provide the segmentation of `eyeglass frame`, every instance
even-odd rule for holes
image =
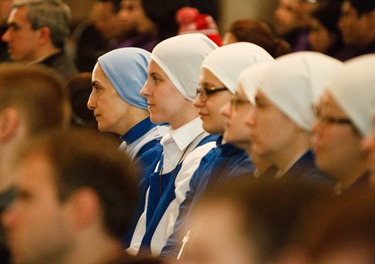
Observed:
[[[200,87],[196,89],[196,95],[199,96],[199,97],[202,102],[206,102],[209,96],[218,92],[228,90],[228,88],[223,86],[224,87],[216,87],[212,88]]]
[[[312,107],[313,109],[313,111],[314,117],[323,123],[328,124],[345,125],[349,125],[355,128],[355,127],[352,121],[348,118],[343,118],[335,117],[327,115],[323,115],[321,109],[320,111],[319,106],[316,106],[316,105]]]
[[[246,99],[241,99],[235,94],[233,94],[231,100],[230,99],[230,104],[232,108],[236,109],[238,105],[243,104],[251,104],[250,100]]]

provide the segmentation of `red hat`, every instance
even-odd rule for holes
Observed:
[[[200,14],[197,8],[185,7],[178,10],[176,14],[176,20],[179,26],[178,35],[189,33],[200,33],[204,34],[208,37],[219,46],[223,45],[222,44],[221,36],[220,36],[217,25],[211,15],[207,14]]]

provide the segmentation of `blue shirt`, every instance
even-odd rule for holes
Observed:
[[[185,227],[189,213],[186,215],[186,211],[190,212],[195,203],[200,196],[206,189],[218,184],[222,183],[233,177],[240,176],[249,175],[255,170],[255,166],[245,151],[229,143],[222,144],[222,137],[219,137],[217,141],[217,146],[205,155],[196,171],[195,171],[190,182],[190,190],[186,193],[186,198],[180,207],[180,210],[174,230],[162,252],[161,256],[177,256],[181,243],[180,239],[176,239],[178,232]]]

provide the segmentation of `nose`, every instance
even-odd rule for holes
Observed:
[[[11,206],[4,210],[1,217],[1,222],[3,226],[7,229],[11,228],[13,227],[15,223],[17,218],[17,214],[14,206],[12,204]]]
[[[146,83],[145,83],[140,92],[142,96],[148,98],[150,95],[151,89],[150,91],[149,84],[149,80],[147,79]]]
[[[5,42],[9,42],[10,40],[10,36],[9,29],[5,31],[1,38],[1,40]]]
[[[193,103],[194,105],[195,106],[200,108],[204,106],[205,104],[206,103],[202,101],[200,95],[197,95]]]
[[[96,107],[96,101],[94,97],[93,92],[91,92],[87,102],[87,108],[90,110],[94,110]]]
[[[317,118],[315,118],[313,123],[313,127],[312,130],[314,134],[317,134],[321,129],[321,125],[322,125],[320,120]]]

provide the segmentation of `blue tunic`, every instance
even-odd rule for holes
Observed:
[[[205,155],[196,171],[195,171],[190,182],[190,190],[186,193],[186,198],[181,205],[179,210],[180,212],[173,233],[168,240],[167,244],[163,249],[161,256],[177,256],[179,249],[181,246],[181,240],[177,238],[177,233],[185,227],[189,213],[186,215],[186,211],[190,212],[192,207],[199,197],[206,189],[218,184],[226,181],[230,178],[238,176],[250,175],[255,169],[255,165],[250,159],[248,155],[244,150],[240,149],[230,143],[222,144],[222,137],[219,137],[217,141],[217,146]]]
[[[329,177],[323,173],[316,167],[315,163],[315,159],[312,151],[308,150],[303,156],[296,161],[293,165],[282,177],[283,178],[289,178],[293,177],[302,178],[313,181],[318,183],[327,184],[333,186],[334,182],[332,178]]]
[[[144,187],[148,188],[148,193],[143,197],[147,197],[143,204],[147,205],[143,210],[146,217],[145,225],[144,229],[137,224],[137,226],[133,233],[137,233],[137,237],[142,236],[139,247],[143,254],[145,251],[150,253],[150,248],[152,240],[158,237],[155,233],[165,215],[167,210],[171,205],[171,203],[177,199],[176,194],[176,180],[182,168],[187,161],[189,158],[194,156],[194,150],[186,158],[185,160],[181,162],[170,172],[161,174],[161,168],[163,168],[163,159],[162,157],[155,171],[150,175],[144,179]],[[214,144],[214,142],[217,138],[217,135],[208,135],[199,141],[198,145],[193,149],[199,151],[204,150],[205,155]],[[197,160],[197,168],[203,155],[200,157],[194,157],[191,161]],[[136,241],[135,243],[135,247],[131,245],[132,250],[138,246]],[[181,184],[189,186],[189,181]],[[191,176],[185,179],[190,180]],[[178,200],[182,199],[178,196]],[[178,213],[178,205],[176,209]],[[134,240],[138,241],[138,237]],[[166,224],[164,221],[162,225]],[[161,245],[164,246],[165,242]]]

